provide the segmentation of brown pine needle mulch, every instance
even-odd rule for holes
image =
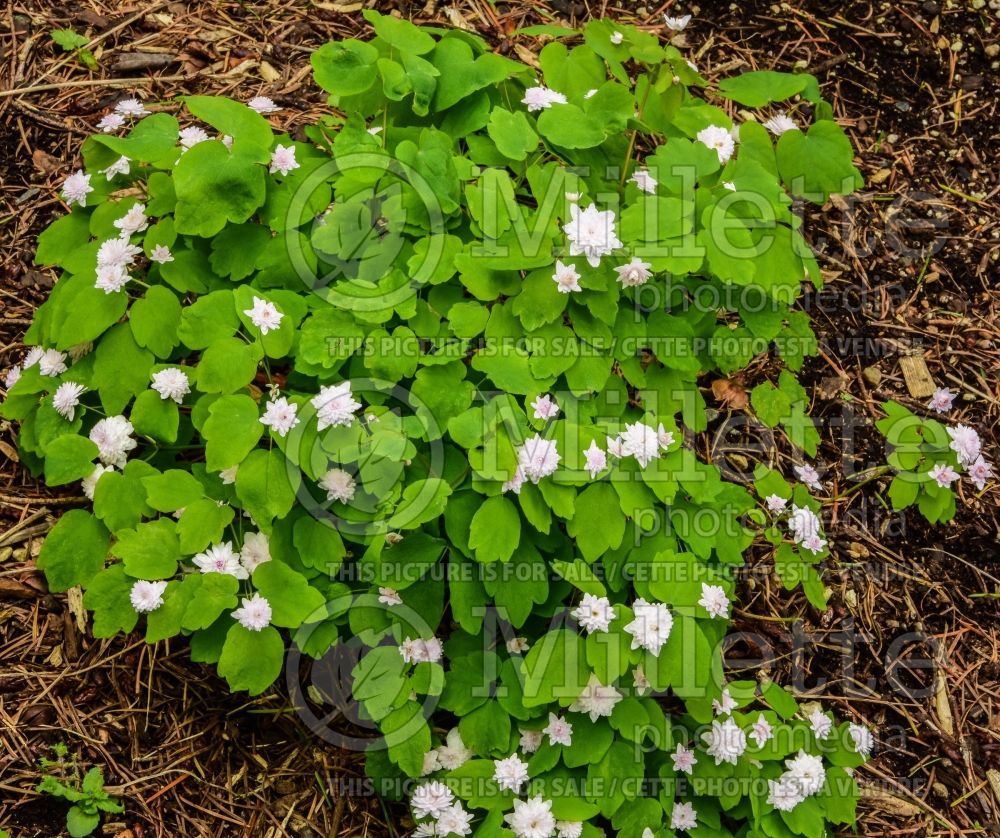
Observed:
[[[0,371],[20,359],[20,338],[55,277],[32,266],[33,239],[62,208],[55,188],[75,166],[78,146],[103,113],[126,91],[155,101],[188,92],[272,96],[283,108],[277,122],[292,131],[324,112],[324,97],[310,82],[308,53],[331,38],[363,32],[362,7],[478,30],[501,50],[529,61],[540,43],[511,33],[532,22],[580,22],[592,12],[662,31],[661,12],[694,12],[695,22],[675,40],[710,79],[747,69],[802,69],[816,74],[853,140],[867,181],[863,193],[807,215],[808,236],[821,253],[827,287],[806,300],[824,344],[802,376],[814,394],[813,415],[823,423],[819,462],[831,494],[830,606],[821,613],[775,583],[764,553],[752,555],[736,626],[743,634],[728,653],[736,678],[768,674],[879,730],[879,753],[858,775],[866,791],[859,832],[871,835],[980,835],[1000,829],[1000,530],[996,482],[979,495],[963,487],[955,523],[931,529],[916,514],[893,515],[884,498],[884,450],[872,424],[888,397],[920,408],[903,375],[911,365],[961,394],[951,420],[969,423],[983,434],[988,460],[1000,461],[1000,331],[997,71],[1000,46],[996,2],[816,2],[705,4],[496,0],[278,3],[194,2],[114,3],[95,1],[83,4],[12,2],[0,16]],[[381,836],[406,834],[405,815],[368,796],[340,792],[363,773],[363,756],[337,750],[307,733],[279,688],[256,700],[226,695],[222,682],[175,646],[148,647],[138,638],[93,641],[77,598],[50,595],[33,563],[42,538],[62,510],[86,502],[71,491],[49,492],[18,466],[12,429],[0,423],[0,821],[15,837],[60,835],[67,806],[35,794],[37,759],[61,741],[86,765],[103,765],[109,788],[125,802],[125,815],[106,817],[103,833],[120,836]],[[712,421],[698,448],[730,471],[746,471],[745,443],[760,443],[731,418],[732,396],[775,371],[765,356],[726,388]],[[85,34],[99,67],[93,72],[52,44],[50,32],[64,27]],[[779,442],[763,454],[789,473],[793,452]]]

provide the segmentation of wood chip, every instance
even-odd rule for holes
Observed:
[[[746,408],[749,402],[749,396],[744,388],[730,380],[725,378],[714,380],[711,385],[712,392],[717,401],[724,406],[733,410],[740,410]]]
[[[267,61],[263,59],[260,63],[259,69],[261,77],[267,82],[272,83],[280,79],[282,75]]]
[[[899,362],[909,394],[914,398],[920,399],[930,397],[936,391],[936,385],[921,354],[900,357]]]
[[[874,807],[891,814],[903,817],[913,817],[921,814],[922,810],[917,806],[883,790],[862,786],[860,790],[860,797]]]
[[[939,729],[950,736],[954,736],[955,731],[954,722],[948,691],[947,677],[939,661],[935,667],[934,688],[934,707]]]
[[[116,57],[114,69],[120,72],[129,72],[139,70],[163,68],[170,66],[178,60],[177,55],[166,53],[140,52],[132,52],[130,53],[121,53]]]

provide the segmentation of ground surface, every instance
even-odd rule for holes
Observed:
[[[808,302],[825,345],[806,371],[824,436],[820,460],[836,496],[828,529],[835,555],[826,576],[833,596],[824,614],[782,591],[765,572],[745,584],[739,627],[767,638],[778,653],[770,671],[777,680],[798,676],[801,689],[880,729],[880,753],[859,775],[866,790],[860,832],[875,835],[983,834],[1000,816],[1000,570],[996,485],[979,498],[964,489],[956,522],[931,530],[916,515],[892,516],[881,502],[882,482],[864,482],[864,471],[885,461],[871,424],[888,396],[914,406],[901,375],[899,357],[911,351],[924,358],[936,383],[962,392],[957,417],[982,431],[990,460],[999,460],[1000,331],[997,70],[998,12],[958,2],[752,2],[703,8],[621,2],[432,0],[425,4],[366,2],[416,19],[476,28],[502,51],[527,57],[538,42],[510,35],[520,26],[545,20],[574,21],[599,12],[661,31],[661,11],[693,11],[696,18],[679,41],[709,78],[747,68],[803,68],[817,75],[853,140],[868,186],[851,204],[836,203],[810,219],[810,237],[822,253],[828,289]],[[55,514],[85,499],[47,491],[17,466],[13,430],[0,425],[0,821],[16,836],[57,836],[65,808],[35,794],[35,762],[52,742],[63,741],[86,763],[105,765],[109,785],[124,798],[127,812],[105,830],[122,838],[149,836],[377,836],[406,834],[405,823],[372,798],[339,795],[337,781],[363,774],[359,757],[330,748],[304,731],[278,692],[249,703],[226,696],[213,675],[187,662],[184,649],[148,648],[134,638],[95,643],[77,620],[78,604],[48,594],[32,560]],[[74,166],[76,147],[123,89],[156,100],[187,91],[271,96],[286,108],[279,118],[296,127],[322,112],[324,97],[309,83],[308,52],[331,37],[361,31],[360,2],[266,3],[12,3],[0,17],[0,370],[20,358],[19,339],[53,278],[31,266],[34,237],[61,207],[53,189]],[[54,48],[47,33],[66,26],[90,36],[100,69],[91,73]],[[720,454],[733,444],[722,407],[702,448]],[[751,387],[769,372],[763,358],[738,383]],[[757,651],[749,640],[732,650],[733,658]],[[112,88],[115,78],[143,81]]]

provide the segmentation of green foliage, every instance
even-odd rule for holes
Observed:
[[[41,758],[39,762],[42,778],[36,788],[38,792],[62,799],[72,804],[66,815],[67,831],[72,838],[82,838],[93,833],[99,825],[101,812],[122,813],[124,808],[104,789],[104,778],[102,769],[96,766],[81,775],[76,759],[68,757],[68,749],[61,743],[51,746],[55,759]]]
[[[219,97],[186,96],[180,115],[146,115],[123,136],[93,136],[82,149],[93,192],[40,235],[37,260],[63,272],[27,335],[27,343],[66,352],[66,369],[53,375],[31,363],[7,392],[1,414],[18,423],[22,459],[55,486],[81,481],[94,509],[67,511],[45,541],[38,561],[55,592],[81,585],[97,638],[143,628],[147,642],[186,637],[195,660],[214,663],[232,690],[260,694],[282,675],[287,642],[316,659],[340,643],[363,646],[352,676],[359,715],[377,725],[386,746],[368,761],[378,775],[441,778],[472,809],[479,835],[502,835],[516,795],[493,782],[494,760],[522,753],[535,793],[550,796],[557,817],[636,838],[663,826],[680,801],[672,792],[644,798],[631,781],[675,778],[668,754],[679,743],[701,749],[692,781],[777,778],[796,749],[750,748],[733,767],[713,761],[697,734],[723,693],[721,651],[744,551],[758,535],[772,544],[779,578],[825,607],[819,564],[829,552],[792,531],[793,516],[822,511],[806,489],[764,469],[755,475],[756,499],[683,440],[709,428],[702,388],[775,350],[777,370],[749,394],[752,414],[812,456],[819,440],[795,373],[816,347],[808,315],[796,308],[804,278],[819,272],[791,209],[793,195],[817,201],[859,184],[850,146],[811,76],[760,71],[722,81],[719,93],[751,109],[800,97],[813,104],[814,123],[773,140],[759,121],[743,121],[734,155],[723,159],[698,136],[707,127],[729,132],[731,118],[696,92],[705,82],[675,47],[631,26],[595,20],[578,32],[548,26],[539,70],[500,55],[468,32],[435,30],[365,9],[373,37],[327,44],[311,56],[315,80],[330,96],[331,111],[295,142],[243,104]],[[831,768],[826,781],[844,788],[780,814],[761,792],[698,795],[699,834],[722,835],[733,821],[748,835],[814,834],[854,818],[853,780]],[[732,721],[746,732],[761,714],[810,752],[820,752],[789,693],[740,683]],[[520,737],[545,728],[552,714],[573,720],[573,742],[519,751]],[[109,289],[97,254],[132,247],[120,290]],[[458,737],[469,761],[425,772],[427,755]],[[860,765],[858,752],[840,745],[822,751],[836,769]],[[59,386],[83,386],[72,416],[56,409]],[[642,638],[650,607],[665,615],[661,643]],[[607,626],[586,630],[590,607],[614,609]],[[125,156],[131,168],[106,187],[101,171]],[[586,709],[593,695],[620,698],[606,713]],[[773,494],[788,503],[785,514],[758,509]],[[580,793],[555,793],[569,779]]]

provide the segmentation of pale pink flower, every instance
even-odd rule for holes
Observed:
[[[283,175],[288,175],[289,172],[300,167],[295,157],[296,150],[294,145],[284,146],[278,144],[272,154],[269,171],[272,173],[279,172]]]
[[[82,169],[78,169],[77,171],[66,178],[63,183],[61,194],[68,204],[77,203],[80,207],[85,207],[87,202],[87,196],[94,190],[90,183],[91,176],[84,173]]]
[[[545,420],[553,418],[558,415],[560,409],[548,393],[536,397],[531,403],[534,413],[534,418]]]
[[[957,395],[946,388],[937,388],[927,406],[927,408],[933,410],[940,414],[947,413],[952,409],[954,400]]]
[[[606,454],[602,449],[598,447],[595,441],[591,441],[590,447],[583,452],[586,459],[586,468],[589,472],[592,479],[607,467],[607,458]]]

